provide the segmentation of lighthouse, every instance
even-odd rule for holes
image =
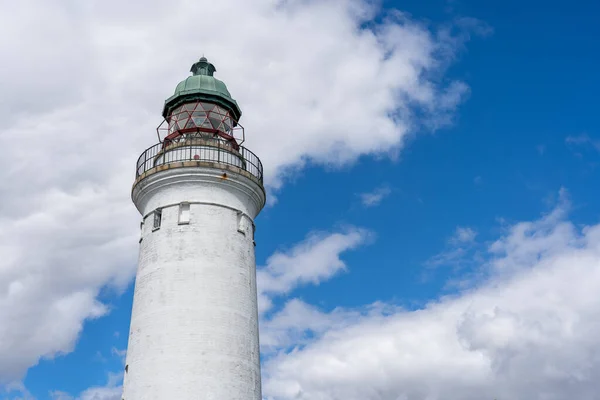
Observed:
[[[144,151],[137,161],[135,181],[132,190],[132,200],[142,216],[138,268],[136,277],[122,398],[128,400],[261,400],[261,389],[255,251],[254,220],[265,204],[262,164],[257,156],[243,146],[245,131],[240,124],[241,110],[224,83],[214,77],[216,67],[203,57],[191,67],[191,75],[177,85],[174,94],[165,101],[162,115],[164,120],[157,130],[158,143]]]

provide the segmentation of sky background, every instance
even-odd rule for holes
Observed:
[[[119,400],[137,257],[139,217],[129,197],[138,154],[154,143],[163,103],[199,56],[205,54],[242,108],[248,147],[260,157],[265,167],[269,204],[256,219],[256,248],[261,316],[263,392],[264,400],[343,400],[597,399],[600,391],[600,209],[599,205],[600,125],[598,121],[600,5],[592,1],[506,1],[442,0],[400,1],[333,0],[115,1],[0,1],[0,57],[4,66],[0,79],[0,149],[0,399]]]

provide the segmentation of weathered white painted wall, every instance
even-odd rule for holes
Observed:
[[[264,205],[264,193],[259,185],[248,178],[229,172],[225,180],[220,169],[209,168],[175,168],[148,176],[134,187],[133,200],[145,219],[143,227],[126,365],[123,400],[261,400],[255,255],[253,240],[253,219]],[[179,202],[190,202],[190,223],[178,225]],[[161,228],[153,231],[153,210],[163,206]]]

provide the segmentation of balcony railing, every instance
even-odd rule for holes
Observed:
[[[235,150],[231,145],[224,141],[213,139],[188,139],[182,141],[167,143],[168,142],[159,143],[145,150],[138,159],[136,166],[136,178],[140,177],[144,173],[158,166],[187,161],[210,162],[219,163],[236,167],[248,172],[255,177],[262,183],[263,181],[263,167],[259,158],[249,150],[243,147],[239,147],[239,150]]]

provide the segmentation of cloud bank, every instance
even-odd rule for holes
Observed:
[[[402,400],[539,399],[595,399],[600,388],[596,378],[600,372],[599,340],[600,326],[596,321],[600,311],[600,224],[578,228],[566,219],[568,204],[564,199],[552,212],[536,221],[518,223],[508,229],[506,234],[488,246],[486,262],[479,266],[488,277],[483,284],[438,300],[419,310],[400,310],[389,304],[375,304],[364,309],[324,312],[293,299],[272,321],[285,320],[285,326],[277,325],[280,344],[291,338],[286,350],[269,359],[264,366],[264,394],[266,399],[371,400]]]

